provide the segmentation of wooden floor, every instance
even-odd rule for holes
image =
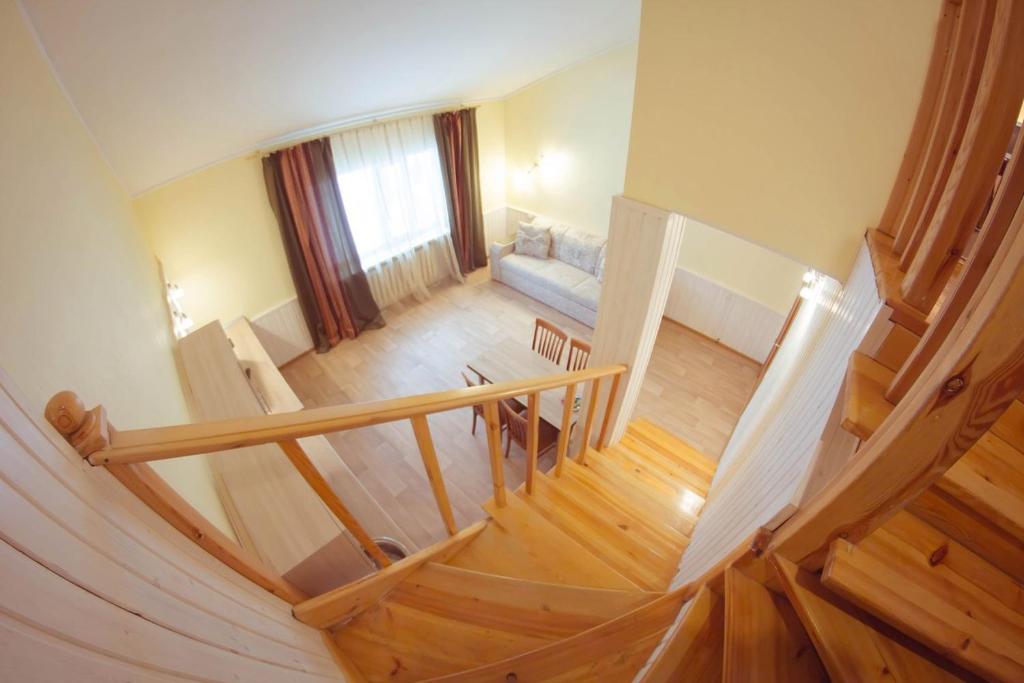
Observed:
[[[504,339],[513,338],[529,345],[535,317],[545,317],[573,335],[590,341],[592,330],[564,315],[491,279],[485,269],[473,274],[465,285],[446,284],[436,288],[428,301],[393,305],[384,312],[388,325],[342,343],[326,354],[309,353],[281,368],[286,379],[307,407],[367,401],[464,386],[460,373],[468,361]],[[757,364],[673,322],[663,322],[635,416],[648,417],[690,443],[707,456],[718,459],[756,378]],[[330,441],[374,497],[421,548],[445,537],[409,423],[393,423],[328,436]],[[492,495],[484,429],[481,422],[475,438],[468,436],[473,414],[467,409],[430,417],[430,426],[458,525],[463,527],[484,517],[480,504]],[[506,465],[506,484],[513,489],[524,480],[523,452],[514,445]],[[539,462],[544,469],[551,465],[550,454]]]

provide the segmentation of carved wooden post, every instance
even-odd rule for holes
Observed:
[[[59,391],[48,401],[44,413],[47,420],[86,460],[91,454],[109,447],[112,428],[108,424],[105,410],[102,405],[86,410],[80,398],[73,391]]]

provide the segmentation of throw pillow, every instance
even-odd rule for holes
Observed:
[[[515,253],[541,259],[547,259],[551,241],[550,228],[543,228],[524,223],[520,223],[515,242]]]
[[[557,259],[591,274],[596,274],[600,252],[606,241],[604,237],[591,234],[575,228],[569,228],[554,245],[553,256]]]

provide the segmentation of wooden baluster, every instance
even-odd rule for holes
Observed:
[[[361,545],[379,567],[383,568],[391,565],[391,561],[363,528],[336,494],[311,461],[297,440],[285,440],[278,443],[293,465],[331,511]]]
[[[907,393],[912,385],[916,381],[953,329],[985,274],[991,267],[1012,223],[1014,215],[1024,198],[1024,139],[1023,135],[1018,137],[1008,166],[997,194],[974,247],[955,290],[943,302],[937,314],[925,334],[894,377],[886,393],[886,399],[897,404]]]
[[[449,535],[454,536],[457,532],[453,514],[434,446],[426,415],[418,415],[410,418],[411,423],[428,479],[444,524]]]
[[[587,409],[583,432],[580,434],[581,440],[576,460],[580,464],[584,464],[587,449],[589,445],[597,404],[600,394],[601,377],[592,380],[592,390],[590,400]]]
[[[612,382],[605,408],[597,445],[599,451],[607,446],[608,429],[610,422],[611,413],[614,406],[617,393],[622,374],[620,373],[613,376]]]
[[[489,401],[483,404],[484,415],[487,431],[487,436],[492,474],[493,491],[495,503],[499,507],[504,507],[507,503],[504,476],[504,466],[501,445],[501,432],[498,405],[496,401]]]
[[[536,474],[538,455],[539,427],[539,392],[532,392],[528,396],[527,452],[526,457],[527,465],[525,483],[526,493],[533,494],[534,482]]]
[[[937,209],[903,281],[902,293],[905,301],[926,314],[934,306],[976,225],[992,190],[1024,97],[1024,79],[1020,76],[1024,67],[1024,4],[1010,0],[998,0],[993,28],[981,81],[961,147]]]
[[[566,386],[565,396],[563,400],[563,412],[557,447],[556,460],[554,469],[554,473],[556,477],[561,474],[568,449],[570,436],[570,428],[575,400],[576,394],[576,383],[571,383]]]

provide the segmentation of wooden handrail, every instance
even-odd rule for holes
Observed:
[[[157,428],[120,431],[113,434],[109,446],[89,454],[88,459],[92,465],[122,464],[151,461],[234,449],[391,422],[500,400],[620,374],[627,369],[622,364],[600,367],[537,378],[497,383],[365,403],[325,407],[263,416]]]

